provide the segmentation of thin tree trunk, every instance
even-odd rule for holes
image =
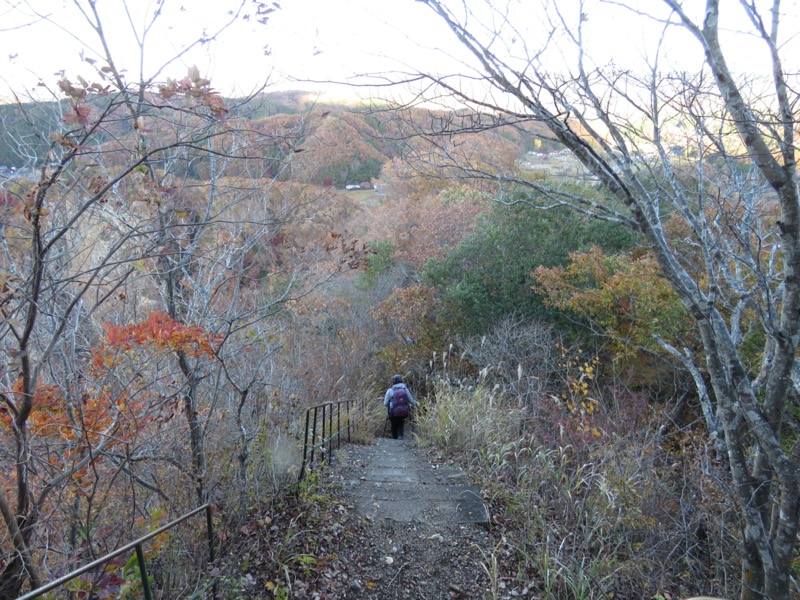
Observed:
[[[12,539],[17,554],[15,558],[6,568],[0,576],[0,599],[7,599],[12,600],[18,596],[26,579],[29,578],[33,589],[41,587],[41,580],[26,541],[4,491],[0,485],[0,510]]]
[[[195,373],[187,361],[185,353],[182,351],[177,354],[180,368],[186,379],[188,390],[184,397],[184,410],[189,428],[190,445],[192,457],[193,475],[195,482],[195,487],[198,503],[202,504],[207,501],[207,497],[205,481],[207,469],[204,447],[204,431],[197,408],[197,392],[198,380]]]

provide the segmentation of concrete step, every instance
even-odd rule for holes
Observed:
[[[379,437],[372,446],[347,446],[340,451],[343,475],[342,485],[353,499],[356,510],[362,515],[373,520],[384,518],[402,522],[447,523],[460,524],[472,522],[487,527],[489,516],[482,499],[480,488],[469,484],[467,477],[456,469],[431,464],[425,455],[409,440],[394,440]]]

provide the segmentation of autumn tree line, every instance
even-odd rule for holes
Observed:
[[[736,569],[735,529],[714,439],[702,419],[704,408],[692,375],[668,349],[701,347],[691,320],[638,233],[558,207],[534,211],[527,189],[464,176],[457,166],[439,163],[443,151],[602,202],[608,198],[580,164],[569,157],[534,123],[458,133],[445,145],[418,136],[419,129],[452,117],[421,111],[387,113],[372,106],[319,106],[310,100],[291,113],[257,117],[270,109],[270,95],[240,103],[219,97],[197,73],[188,78],[144,97],[140,117],[128,117],[126,95],[62,83],[70,99],[50,104],[52,136],[47,157],[5,181],[3,306],[7,355],[3,413],[5,471],[3,507],[9,516],[3,565],[7,597],[47,581],[206,501],[215,504],[222,539],[234,539],[253,505],[292,492],[298,474],[304,407],[332,400],[367,396],[378,406],[387,375],[402,371],[423,401],[423,439],[470,463],[492,498],[492,513],[517,536],[505,561],[508,578],[535,581],[544,576],[530,556],[545,531],[586,532],[584,541],[553,559],[567,562],[596,551],[592,534],[614,545],[614,562],[602,585],[626,598],[637,586],[657,592],[713,585]],[[164,595],[206,586],[205,542],[173,534],[148,549]],[[135,566],[115,565],[75,581],[71,589],[110,594],[139,589]],[[560,506],[570,494],[594,512],[589,524],[567,507],[537,525],[519,517],[527,505]],[[345,191],[354,164],[365,165],[370,156],[379,165],[370,190]],[[552,472],[531,470],[546,455],[561,466]],[[653,563],[678,553],[681,558],[653,572]],[[20,105],[19,115],[43,107]],[[567,594],[561,581],[552,594]]]
[[[698,73],[620,70],[592,63],[583,35],[594,23],[584,11],[566,16],[555,2],[541,2],[552,31],[520,55],[519,7],[424,1],[474,59],[476,88],[454,86],[452,74],[425,72],[393,76],[397,86],[423,86],[411,103],[386,100],[345,108],[294,92],[225,99],[195,67],[177,77],[132,77],[108,54],[88,62],[92,77],[61,75],[48,99],[4,105],[1,157],[17,170],[1,180],[0,259],[2,460],[0,504],[3,520],[0,597],[13,598],[206,501],[215,504],[221,544],[233,542],[258,502],[275,507],[296,482],[302,410],[309,405],[346,398],[379,399],[390,374],[403,373],[421,400],[419,442],[437,446],[467,464],[483,486],[500,537],[491,557],[490,596],[510,588],[552,598],[674,598],[698,594],[750,598],[788,598],[797,593],[796,544],[800,515],[797,445],[798,246],[800,221],[796,166],[793,77],[781,61],[779,2],[768,12],[749,2],[739,7],[765,51],[767,78],[759,84],[733,72],[720,23],[728,8],[709,0],[700,16],[669,0],[649,17],[688,34],[703,62]],[[205,592],[208,581],[202,542],[191,534],[165,536],[149,551],[163,598]],[[73,582],[73,591],[106,596],[138,590],[135,567],[116,564]],[[574,69],[551,73],[545,59],[557,47]],[[94,2],[84,14],[101,40],[105,34]],[[285,565],[285,592],[303,565]],[[262,19],[274,6],[244,2]],[[341,188],[364,181],[375,189],[351,191]],[[243,565],[222,569],[234,582]]]
[[[184,78],[153,86],[126,84],[119,74],[102,70],[97,81],[59,79],[55,101],[4,106],[6,152],[15,153],[3,180],[3,334],[2,451],[6,463],[0,504],[6,524],[0,590],[8,599],[44,583],[207,501],[219,507],[220,527],[241,525],[252,503],[288,491],[297,481],[303,408],[312,404],[356,396],[375,396],[388,371],[412,367],[395,353],[397,342],[413,334],[421,354],[436,346],[441,330],[418,312],[432,294],[414,283],[427,257],[440,256],[472,230],[477,215],[488,210],[479,190],[420,177],[400,159],[410,127],[376,120],[370,107],[320,106],[295,94],[296,111],[274,114],[269,94],[240,100],[222,98],[194,68]],[[173,544],[163,541],[147,552],[157,560],[165,597],[202,584],[206,565],[188,565]],[[107,595],[140,585],[135,567],[113,563],[104,571],[73,581],[72,591]],[[521,131],[465,142],[487,155],[503,155],[511,166],[532,142]],[[380,188],[362,199],[341,189],[348,183],[367,181]],[[184,542],[197,551],[203,541]]]

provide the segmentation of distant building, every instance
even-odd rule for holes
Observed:
[[[345,187],[346,190],[372,189],[374,188],[371,182],[362,182],[358,184],[347,184]]]

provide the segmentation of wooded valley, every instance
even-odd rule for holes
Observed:
[[[498,184],[446,175],[423,162],[407,162],[408,146],[422,153],[427,142],[413,135],[414,122],[438,117],[420,110],[407,123],[379,121],[374,107],[316,106],[300,94],[265,95],[205,119],[150,96],[131,118],[124,99],[93,98],[84,90],[71,88],[72,103],[5,108],[6,140],[41,140],[33,126],[57,128],[58,117],[73,115],[77,129],[50,143],[47,163],[22,164],[5,180],[3,302],[5,319],[4,462],[18,468],[4,470],[5,504],[27,528],[26,561],[6,534],[4,584],[18,590],[28,572],[41,583],[208,500],[219,506],[219,528],[232,538],[257,506],[284,506],[297,478],[304,407],[356,396],[380,401],[387,376],[402,371],[426,406],[424,440],[469,463],[487,489],[497,517],[517,537],[503,567],[521,577],[538,577],[532,553],[541,540],[583,531],[552,560],[571,562],[596,554],[608,563],[619,596],[641,585],[655,593],[683,580],[713,581],[735,567],[735,525],[690,375],[657,346],[656,335],[689,347],[698,345],[687,315],[638,237],[623,227],[577,217],[564,207],[542,212],[517,203],[492,204]],[[538,143],[537,130],[516,125],[453,138],[453,150],[565,186],[601,197],[580,167],[552,145]],[[87,576],[71,589],[136,589],[135,567],[127,581],[113,564],[105,576]],[[179,540],[168,538],[150,551],[173,574],[183,557]],[[180,569],[186,579],[162,582],[164,598],[198,585],[198,572]]]
[[[347,399],[367,399],[375,413],[358,435],[366,442],[384,426],[383,394],[392,374],[401,373],[420,402],[416,442],[464,465],[482,489],[491,519],[487,598],[530,597],[674,599],[703,594],[731,598],[789,598],[798,593],[797,533],[800,520],[798,345],[800,338],[800,210],[794,154],[794,107],[775,57],[775,103],[735,84],[709,33],[667,0],[682,25],[705,44],[710,76],[637,78],[629,73],[550,79],[500,59],[445,2],[423,0],[479,59],[487,84],[516,104],[469,95],[442,77],[420,73],[438,100],[449,94],[463,103],[378,101],[336,105],[306,92],[259,92],[244,98],[223,98],[194,67],[180,80],[128,82],[109,59],[93,81],[61,75],[51,101],[5,103],[0,110],[0,469],[0,598],[15,598],[207,502],[213,505],[218,556],[209,567],[201,523],[161,535],[146,549],[157,598],[222,597],[324,597],[335,536],[310,533],[336,509],[314,471],[299,484],[306,407]],[[66,588],[76,598],[136,597],[143,587],[135,562],[127,557],[74,580]],[[614,113],[607,98],[630,105]]]

